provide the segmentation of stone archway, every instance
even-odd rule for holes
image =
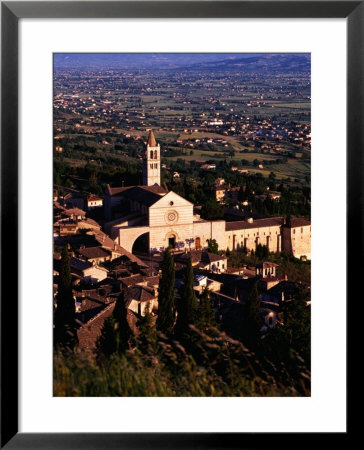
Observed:
[[[149,233],[150,229],[144,226],[145,227],[122,227],[118,229],[118,242],[120,246],[124,248],[128,251],[132,253],[133,246],[135,241],[141,236],[146,233],[150,234]]]
[[[138,253],[142,253],[149,254],[150,249],[149,242],[149,231],[138,236],[135,240],[132,246],[132,252],[133,254]]]

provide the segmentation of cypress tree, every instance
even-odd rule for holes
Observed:
[[[176,334],[182,334],[188,331],[188,326],[194,323],[197,304],[194,290],[193,289],[193,270],[191,258],[190,258],[185,271],[184,282],[181,291],[181,297],[178,302],[177,307],[177,313],[178,311],[176,326]]]
[[[254,280],[252,287],[247,299],[246,306],[246,326],[247,336],[246,336],[251,344],[255,344],[256,340],[259,336],[260,329],[263,325],[263,320],[260,309],[260,302],[258,296],[258,280]]]
[[[116,352],[120,354],[125,353],[126,350],[130,348],[132,342],[133,334],[132,330],[131,330],[127,320],[127,309],[125,301],[125,292],[123,290],[117,299],[113,313],[109,318],[105,320],[97,346],[99,355],[109,356]]]
[[[112,354],[116,352],[117,347],[116,342],[116,335],[114,325],[114,320],[113,316],[109,316],[104,322],[101,332],[100,336],[97,343],[97,351],[99,356],[103,355],[107,357],[111,356]]]
[[[198,317],[196,321],[197,326],[203,330],[205,330],[211,327],[216,327],[215,314],[214,310],[211,306],[210,294],[208,288],[205,288],[202,293],[198,310]]]
[[[130,348],[133,335],[132,331],[127,320],[127,314],[126,297],[124,289],[119,296],[117,301],[113,312],[114,326],[116,338],[116,349],[118,353],[123,353]]]
[[[154,326],[152,317],[149,311],[149,303],[144,316],[145,317],[141,317],[137,324],[139,329],[138,341],[138,345],[140,349],[143,353],[150,354],[155,352],[157,345],[157,338],[156,327]]]
[[[158,308],[157,326],[158,330],[164,333],[168,333],[171,331],[174,324],[175,316],[175,292],[174,288],[175,282],[175,274],[174,261],[169,249],[168,247],[165,251],[161,268],[162,272],[162,276],[159,283]]]
[[[54,338],[55,344],[60,345],[64,347],[71,348],[77,343],[77,336],[75,322],[75,303],[72,292],[72,280],[70,270],[69,256],[67,248],[63,246],[61,257],[61,261],[59,274],[59,278],[57,300],[57,306],[54,317]]]

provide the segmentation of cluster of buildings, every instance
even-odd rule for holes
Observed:
[[[152,118],[158,123],[159,115],[169,116],[163,120],[165,130],[183,132],[189,134],[201,132],[210,136],[197,138],[188,137],[176,142],[196,149],[205,144],[214,144],[229,146],[225,136],[233,136],[247,147],[252,146],[258,141],[274,152],[277,148],[277,143],[294,144],[295,147],[310,145],[311,137],[309,118],[303,123],[302,118],[293,123],[281,114],[285,108],[282,104],[309,102],[309,79],[299,81],[299,86],[303,89],[291,89],[286,86],[277,86],[275,77],[267,78],[265,87],[253,77],[247,76],[246,86],[242,86],[232,74],[215,80],[208,71],[184,77],[182,84],[179,78],[171,78],[171,72],[161,73],[159,77],[146,74],[142,84],[136,81],[134,73],[115,70],[106,70],[101,78],[98,71],[90,71],[82,76],[82,80],[75,78],[71,70],[55,71],[55,85],[54,107],[56,115],[55,129],[61,135],[65,132],[83,132],[89,135],[118,134],[117,130],[121,128],[137,140],[140,133]],[[160,88],[162,100],[157,108],[149,97]],[[259,107],[265,109],[264,115],[267,119],[261,120]],[[210,137],[211,133],[219,133],[223,138]],[[111,143],[106,138],[105,145]],[[72,115],[71,119],[63,114]],[[266,112],[269,107],[270,113]]]
[[[56,304],[61,247],[68,246],[77,319],[79,324],[78,335],[80,347],[93,351],[104,321],[112,312],[120,292],[126,289],[127,295],[128,321],[135,331],[137,321],[148,309],[155,318],[158,313],[158,291],[162,253],[168,247],[172,248],[177,275],[176,288],[181,281],[183,269],[190,258],[194,269],[196,294],[200,293],[206,287],[210,290],[212,302],[222,323],[237,304],[244,304],[244,300],[251,287],[252,280],[259,279],[262,310],[268,326],[273,326],[279,318],[279,303],[287,299],[290,287],[285,277],[277,277],[275,263],[265,263],[233,270],[228,267],[226,253],[214,254],[208,251],[208,240],[216,240],[219,250],[244,248],[248,251],[256,249],[259,244],[264,245],[272,252],[284,251],[298,258],[310,259],[311,226],[309,221],[293,217],[288,222],[282,217],[243,220],[230,222],[224,220],[206,221],[194,212],[193,204],[161,184],[160,171],[161,165],[160,148],[151,129],[145,148],[143,160],[143,186],[107,187],[104,199],[93,196],[85,196],[71,189],[62,189],[58,186],[54,194],[54,308]],[[96,208],[104,208],[104,219],[102,225],[88,215]],[[224,180],[219,179],[218,183],[224,184]]]

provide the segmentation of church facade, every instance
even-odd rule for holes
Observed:
[[[105,194],[104,202],[106,222],[104,231],[120,246],[131,252],[141,243],[151,253],[163,250],[169,246],[179,249],[201,249],[207,247],[207,239],[216,239],[219,249],[237,249],[244,246],[248,251],[256,249],[257,245],[266,245],[271,252],[284,251],[298,258],[303,257],[310,259],[311,225],[306,219],[293,218],[287,224],[282,216],[255,220],[228,222],[224,220],[209,221],[201,219],[199,215],[194,214],[194,205],[173,191],[168,191],[166,187],[161,186],[160,179],[160,146],[156,141],[151,129],[145,148],[143,160],[143,186],[134,186],[115,188],[108,185]]]

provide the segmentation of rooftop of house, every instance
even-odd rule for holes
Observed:
[[[68,216],[76,215],[77,216],[82,216],[82,217],[86,216],[86,212],[78,208],[74,207],[75,208],[65,209],[62,213]]]
[[[155,297],[155,293],[154,289],[149,287],[137,285],[130,287],[127,291],[127,307],[133,299],[142,302],[147,302],[153,300]]]
[[[105,307],[99,314],[98,314],[92,318],[86,323],[79,328],[77,332],[79,344],[79,347],[87,350],[94,351],[96,348],[96,343],[101,333],[102,328],[106,319],[111,316],[115,307],[115,302]]]
[[[83,221],[78,221],[77,226],[78,224],[78,228],[83,229],[91,229],[89,228],[97,229],[101,229],[101,226],[94,220],[90,218],[85,218],[81,220]]]
[[[100,197],[98,197],[94,195],[91,195],[87,197],[87,199],[89,202],[92,201],[100,201],[104,200]]]
[[[203,262],[205,263],[209,263],[217,261],[226,260],[226,256],[224,255],[218,255],[208,252],[204,250],[192,250],[185,253],[176,254],[174,259],[178,262],[187,262],[191,257],[192,263],[192,264],[197,263]]]
[[[264,261],[266,262],[261,262],[256,264],[255,267],[258,268],[267,268],[278,267],[278,264],[272,263],[273,262],[268,262]]]
[[[287,300],[297,289],[299,286],[299,284],[291,281],[283,280],[268,290],[267,293],[269,296],[274,297],[278,299],[282,299],[282,292]]]
[[[79,254],[87,259],[92,259],[109,257],[110,256],[110,252],[100,247],[94,246],[96,247],[88,247],[80,248],[78,251]]]
[[[80,259],[73,257],[71,257],[70,260],[70,265],[71,269],[75,269],[81,271],[83,271],[93,266],[93,264],[87,261],[84,261]]]
[[[123,287],[129,288],[130,287],[140,283],[144,283],[146,277],[140,274],[135,274],[128,277],[121,278],[119,281],[120,281],[120,286]]]

